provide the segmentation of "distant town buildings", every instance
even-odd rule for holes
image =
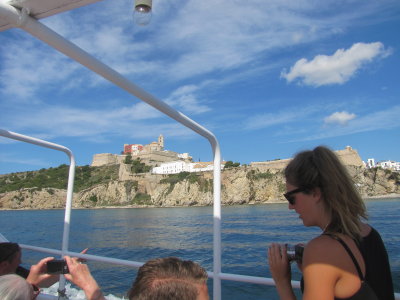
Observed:
[[[181,161],[176,161],[172,162],[162,163],[159,167],[154,167],[151,172],[154,174],[176,174],[182,172],[196,172],[213,171],[214,167],[213,162],[197,162],[197,163]],[[225,162],[221,163],[221,169],[225,168],[224,167]]]
[[[395,171],[400,171],[400,162],[397,162],[389,160],[385,161],[381,161],[377,163],[374,162],[376,161],[372,158],[369,158],[365,164],[366,169],[367,168],[372,168],[379,167],[383,169],[387,169]]]
[[[164,139],[163,135],[160,135],[157,142],[151,142],[151,143],[144,146],[140,144],[124,144],[124,148],[123,153],[124,155],[128,155],[137,156],[141,154],[139,153],[149,153],[160,152],[164,151]]]
[[[99,166],[123,163],[129,154],[133,159],[138,159],[142,162],[153,167],[151,172],[154,174],[176,174],[182,172],[196,172],[213,171],[214,167],[213,162],[193,162],[189,153],[178,153],[164,149],[164,138],[161,134],[157,140],[146,145],[138,144],[124,144],[121,155],[107,153],[95,154],[91,166]],[[357,151],[346,145],[345,149],[334,151],[345,165],[350,165],[369,168],[379,167],[396,171],[400,171],[400,162],[390,161],[383,161],[376,163],[373,158],[369,158],[366,162],[362,161]],[[284,168],[291,159],[279,159],[279,160],[255,162],[251,162],[249,166],[256,167],[261,170],[268,169],[275,169],[279,170]],[[226,162],[221,162],[221,168],[222,170]]]
[[[92,161],[91,166],[96,166],[109,165],[123,163],[126,157],[129,155],[134,159],[140,159],[140,161],[148,165],[153,166],[157,166],[162,163],[175,161],[179,161],[192,162],[192,157],[187,153],[178,153],[164,149],[164,139],[163,135],[158,136],[158,140],[146,145],[138,144],[125,144],[121,155],[108,153],[95,154]]]

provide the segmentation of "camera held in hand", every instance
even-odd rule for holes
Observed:
[[[304,249],[304,245],[300,244],[293,245],[287,244],[286,243],[287,255],[288,259],[290,263],[294,261],[298,262],[296,263],[301,263],[302,261],[303,253]]]
[[[69,273],[68,265],[64,259],[58,260],[57,259],[53,259],[53,260],[47,262],[47,273],[50,274],[65,274]]]

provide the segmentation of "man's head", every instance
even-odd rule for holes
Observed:
[[[5,300],[28,300],[35,299],[37,295],[34,291],[32,285],[28,283],[25,279],[15,274],[8,274],[0,276],[0,299]]]
[[[207,273],[199,264],[191,261],[183,261],[174,257],[160,258],[151,260],[145,263],[139,270],[136,279],[128,293],[129,300],[154,300],[158,299],[173,300],[209,300],[207,285],[206,284],[208,278]]]
[[[2,243],[0,243],[0,275],[10,274],[11,273],[15,273],[17,268],[21,262],[21,249],[18,244],[14,243],[6,242]]]

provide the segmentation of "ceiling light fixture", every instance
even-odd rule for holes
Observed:
[[[134,19],[135,23],[139,25],[144,26],[149,24],[152,16],[152,0],[135,0],[134,14]]]

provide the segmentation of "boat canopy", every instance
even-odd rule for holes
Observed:
[[[24,8],[29,10],[29,15],[35,19],[39,19],[47,17],[80,7],[100,1],[101,0],[0,0],[0,3],[6,3],[16,8],[20,9]],[[12,24],[5,19],[0,18],[0,31],[4,31],[11,28],[15,27],[15,24]]]

